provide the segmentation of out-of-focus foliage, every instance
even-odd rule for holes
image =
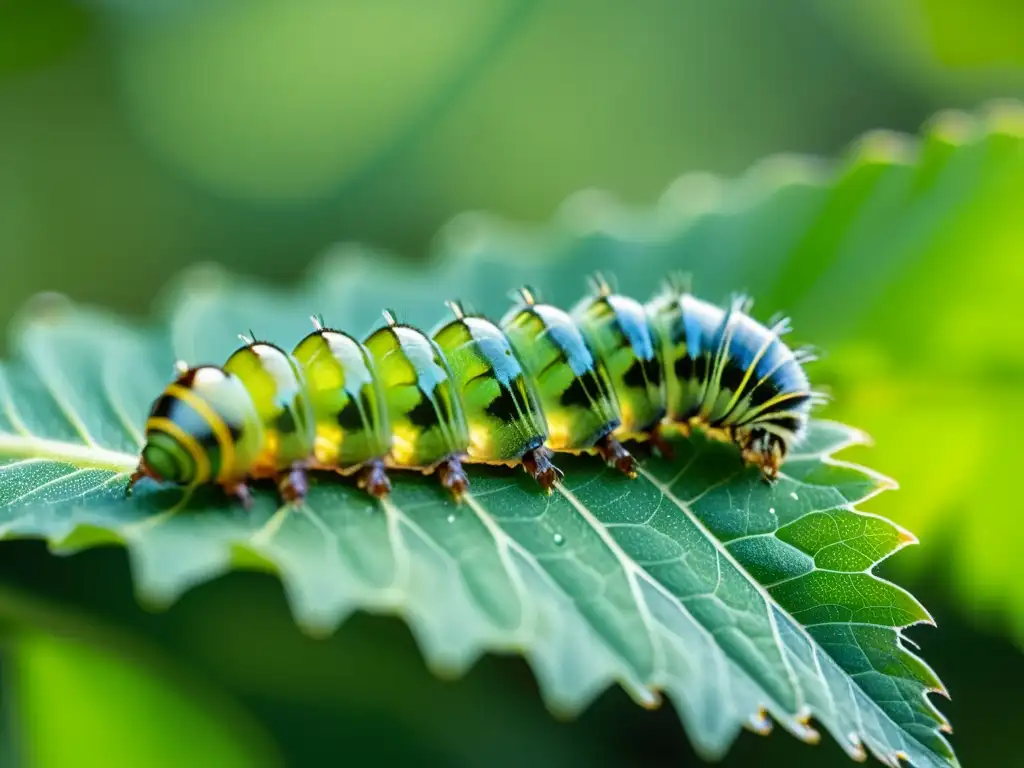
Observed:
[[[65,768],[69,766],[179,766],[186,764],[246,768],[270,768],[281,764],[279,755],[264,733],[231,702],[136,642],[6,590],[0,593],[0,612],[5,630],[4,655],[4,708],[8,715],[11,764],[43,768]]]
[[[1012,0],[982,0],[967,3],[956,0],[916,0],[912,2],[889,2],[885,0],[864,0],[855,4],[819,2],[814,7],[853,43],[866,49],[880,62],[890,66],[890,72],[937,93],[957,92],[991,96],[1024,87],[1024,48],[1019,31],[1024,27],[1024,8]]]
[[[567,194],[590,185],[610,189],[634,202],[649,202],[679,173],[693,168],[737,172],[766,154],[792,149],[831,155],[860,132],[881,125],[911,130],[939,107],[972,104],[974,92],[921,93],[912,83],[879,77],[858,46],[847,41],[848,25],[809,11],[811,0],[782,4],[740,0],[732,4],[563,0],[559,2],[446,0],[431,4],[429,14],[414,0],[386,4],[277,0],[162,0],[137,4],[113,0],[14,0],[25,23],[6,25],[12,37],[43,29],[52,53],[0,79],[0,252],[20,265],[0,283],[0,323],[29,295],[40,290],[74,291],[76,298],[141,313],[161,286],[187,262],[215,259],[239,272],[292,280],[329,243],[343,237],[383,245],[415,258],[445,219],[465,209],[489,209],[516,220],[544,218]],[[79,34],[66,42],[42,15],[51,4],[65,17],[87,16]]]
[[[893,219],[882,238],[895,250],[881,260],[860,262],[864,271],[887,270],[878,291],[864,296],[859,318],[833,335],[820,323],[815,330],[830,351],[822,370],[833,387],[834,403],[829,412],[871,431],[878,448],[870,454],[884,470],[899,476],[903,490],[898,501],[882,498],[874,508],[899,520],[930,540],[930,563],[922,558],[916,565],[952,571],[964,607],[988,621],[995,609],[1020,639],[1024,639],[1024,585],[1020,585],[1017,544],[1024,536],[1024,522],[1007,479],[1015,472],[1020,454],[1013,428],[1024,416],[1024,314],[1019,307],[1024,290],[1024,227],[1020,226],[1024,192],[1024,110],[1008,105],[994,108],[980,124],[959,114],[945,114],[936,119],[921,151],[925,157],[940,158],[944,172],[907,180],[906,192],[927,186],[929,196],[952,203],[946,215],[933,217],[917,216],[914,207],[892,202]],[[840,302],[840,290],[821,290],[817,301]],[[893,260],[902,248],[907,255],[895,269]],[[958,159],[946,154],[957,144],[962,148]],[[885,252],[881,242],[862,253]],[[837,314],[845,313],[846,305],[834,302]],[[925,221],[934,221],[932,232],[925,230]],[[977,162],[974,170],[968,169],[969,156]],[[954,204],[947,194],[960,196]]]

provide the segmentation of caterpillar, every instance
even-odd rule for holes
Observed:
[[[617,293],[600,273],[590,278],[590,291],[569,311],[541,302],[531,288],[520,288],[511,307],[498,324],[449,301],[452,317],[428,334],[383,312],[385,323],[362,341],[313,317],[314,329],[289,353],[274,344],[248,337],[223,365],[179,366],[179,375],[154,402],[145,425],[145,444],[127,492],[143,478],[190,488],[214,482],[249,506],[249,481],[274,480],[284,501],[299,502],[308,492],[307,472],[320,470],[355,476],[358,486],[377,498],[390,493],[389,469],[434,474],[457,501],[470,485],[464,464],[520,465],[548,494],[563,473],[552,463],[556,454],[593,454],[631,478],[638,474],[636,459],[622,443],[646,441],[667,458],[673,454],[663,432],[670,428],[687,435],[696,426],[713,438],[737,444],[743,464],[757,466],[766,482],[773,483],[789,450],[804,434],[812,407],[823,399],[811,389],[803,365],[815,358],[807,349],[791,350],[781,339],[790,329],[787,318],[763,326],[750,316],[751,299],[736,295],[725,309],[693,296],[685,278],[672,274],[646,304]]]

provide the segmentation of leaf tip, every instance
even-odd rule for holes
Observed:
[[[900,165],[912,163],[915,152],[915,145],[907,136],[890,130],[879,129],[864,134],[854,147],[854,160],[856,164]]]
[[[663,696],[659,690],[652,688],[643,688],[638,691],[637,701],[642,708],[649,710],[656,710],[660,708],[663,702]]]
[[[805,743],[811,745],[817,745],[821,740],[821,735],[818,730],[810,726],[811,714],[808,712],[802,712],[796,716],[792,730],[796,737]]]
[[[765,736],[770,735],[773,729],[773,725],[764,708],[759,708],[756,712],[750,715],[747,720],[747,724],[748,728],[759,735]]]
[[[845,750],[852,760],[859,762],[864,762],[867,758],[867,753],[860,738],[855,732],[848,733],[848,742],[845,746]]]
[[[1024,104],[1018,101],[1010,99],[996,99],[987,103],[983,109],[985,123],[989,133],[998,133],[1017,138],[1024,137]]]
[[[900,547],[919,544],[919,540],[913,533],[906,529],[897,525],[896,530],[898,540]]]
[[[748,171],[745,178],[749,184],[765,192],[796,185],[823,185],[827,177],[825,165],[819,158],[791,153],[779,153],[755,162]]]
[[[720,208],[724,196],[725,184],[722,179],[710,173],[696,172],[689,172],[675,179],[663,193],[657,205],[659,212],[664,216],[679,220],[694,218]]]
[[[966,144],[976,127],[976,121],[973,116],[961,110],[947,109],[936,113],[932,118],[925,123],[924,133],[942,142],[956,146]]]
[[[556,215],[566,230],[579,236],[584,236],[614,229],[616,223],[622,216],[623,210],[617,199],[607,190],[595,188],[588,188],[577,191],[565,199]]]

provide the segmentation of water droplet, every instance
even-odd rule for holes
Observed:
[[[790,495],[792,499],[796,500],[800,499],[799,498],[796,492],[791,492]]]
[[[454,523],[456,517],[454,513],[450,513],[447,517],[446,519],[448,523]]]
[[[565,540],[564,536],[560,533],[556,533],[553,537],[553,542],[554,540],[555,545],[560,546],[564,544]]]
[[[771,515],[775,515],[776,513],[776,512],[775,508],[771,508],[770,507],[769,512]]]

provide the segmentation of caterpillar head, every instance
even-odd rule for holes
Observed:
[[[208,478],[208,461],[206,477],[201,477],[202,463],[197,456],[198,441],[188,424],[174,414],[179,408],[180,392],[191,390],[197,376],[201,374],[202,368],[187,368],[178,363],[179,376],[160,396],[153,404],[146,425],[146,442],[143,448],[139,464],[130,481],[130,487],[147,476],[157,482],[178,485],[191,485]]]

